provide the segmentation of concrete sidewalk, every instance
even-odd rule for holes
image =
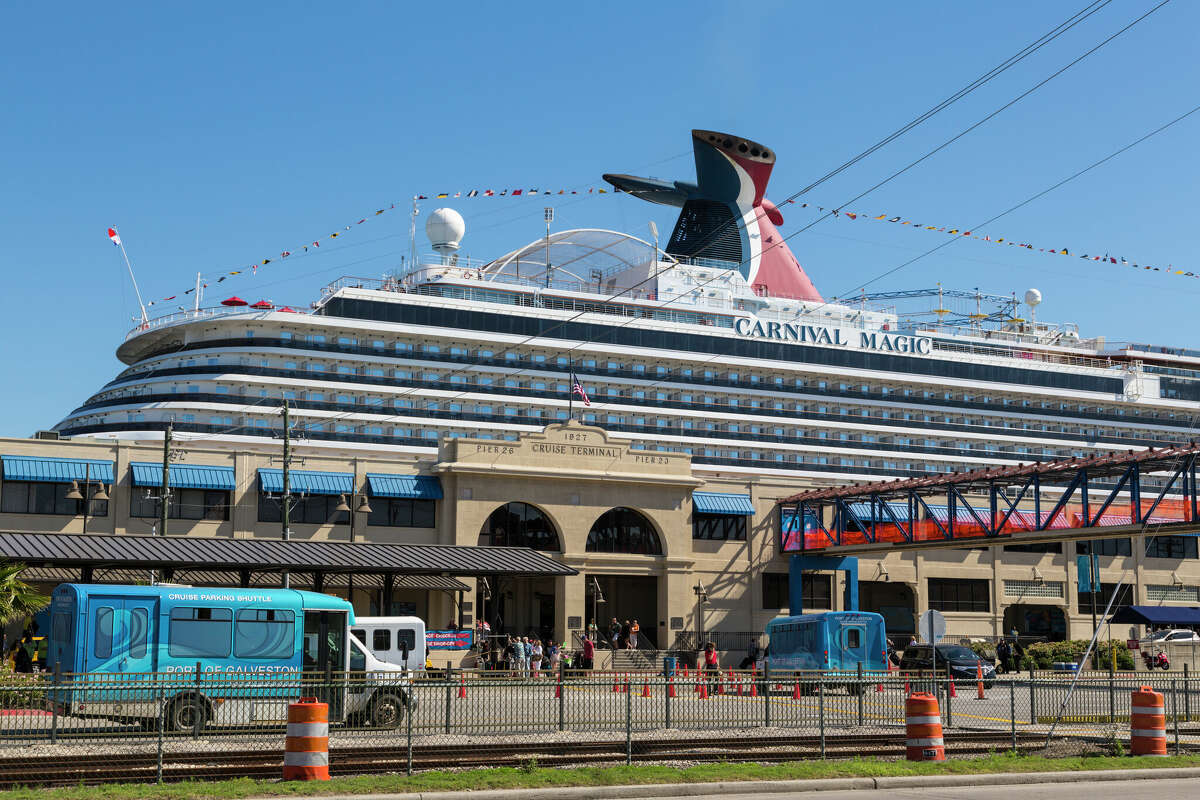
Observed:
[[[428,792],[393,794],[310,795],[321,800],[608,800],[618,794],[624,798],[664,798],[727,795],[746,793],[761,795],[806,792],[895,789],[999,786],[1061,783],[1130,781],[1134,780],[1200,778],[1200,768],[1169,768],[1050,772],[965,774],[891,777],[864,777],[783,781],[759,781],[596,786],[450,792]]]

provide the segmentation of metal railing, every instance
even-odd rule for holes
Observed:
[[[904,752],[905,698],[915,691],[936,693],[948,745],[982,736],[995,751],[1035,744],[1051,755],[1103,751],[1129,735],[1131,691],[1150,685],[1164,694],[1168,735],[1175,751],[1193,746],[1200,719],[1200,681],[1157,673],[1089,673],[1077,677],[1042,672],[981,680],[855,670],[841,673],[690,671],[531,671],[452,672],[439,680],[396,673],[188,673],[7,676],[0,684],[0,782],[12,782],[14,773],[29,776],[27,782],[54,780],[46,765],[65,769],[89,759],[102,761],[106,775],[119,777],[138,764],[162,776],[164,764],[196,763],[193,777],[224,775],[255,757],[270,756],[283,748],[289,702],[311,696],[329,704],[331,761],[369,754],[407,753],[411,772],[414,748],[451,743],[514,747],[511,736],[530,740],[567,731],[610,742],[624,738],[630,761],[639,743],[665,737],[682,742],[710,736],[728,739],[729,731],[787,732],[813,736],[812,756],[873,736],[875,753]],[[1051,725],[1062,737],[1049,740]]]

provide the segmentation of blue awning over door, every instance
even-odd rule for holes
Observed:
[[[749,494],[727,494],[708,492],[694,491],[692,496],[694,510],[701,513],[740,516],[754,514],[754,509]]]

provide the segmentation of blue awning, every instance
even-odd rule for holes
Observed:
[[[233,491],[236,487],[234,467],[228,466],[191,465],[189,464],[170,464],[169,469],[168,483],[170,487],[221,490]],[[161,462],[132,462],[131,467],[134,486],[143,487],[161,486],[162,468]]]
[[[432,500],[443,499],[443,491],[439,477],[432,476],[367,473],[367,477],[371,495],[381,497]]]
[[[727,494],[708,492],[694,491],[692,495],[694,510],[701,513],[741,516],[741,515],[754,515],[754,509],[749,494]]]
[[[1130,606],[1119,609],[1111,618],[1109,622],[1120,624],[1166,625],[1174,626],[1183,625],[1200,625],[1200,608],[1192,606]]]
[[[65,483],[88,480],[110,484],[114,482],[113,462],[108,460],[99,460],[2,455],[0,459],[3,463],[4,480],[18,481]]]
[[[290,470],[290,488],[292,492],[302,492],[315,495],[329,495],[352,494],[354,490],[353,474],[349,473]],[[262,490],[268,492],[282,492],[283,488],[282,469],[258,468],[258,474]]]

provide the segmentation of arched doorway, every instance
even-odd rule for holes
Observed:
[[[555,579],[503,578],[492,574],[479,582],[477,604],[480,617],[488,622],[494,635],[504,634],[536,636],[545,639],[554,635],[556,605]],[[547,514],[533,504],[516,501],[497,507],[482,524],[478,544],[485,546],[526,547],[545,552],[562,552],[561,540],[557,527]]]
[[[656,565],[648,561],[645,573],[620,575],[592,573],[586,576],[589,589],[586,612],[590,620],[594,619],[601,632],[601,646],[613,646],[608,627],[614,619],[620,624],[637,621],[640,627],[638,649],[655,649],[658,645],[660,626],[658,616],[658,576],[648,572],[657,572]],[[585,546],[586,552],[636,555],[653,557],[663,555],[661,539],[655,527],[645,515],[631,508],[618,507],[608,510],[596,520],[589,531]]]

